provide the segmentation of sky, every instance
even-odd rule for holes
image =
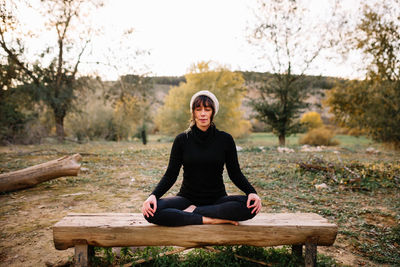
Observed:
[[[158,1],[154,0],[138,1],[120,1],[109,1],[97,17],[101,21],[108,21],[105,29],[107,38],[120,27],[133,27],[133,32],[131,40],[132,47],[148,51],[149,53],[138,58],[141,70],[150,72],[154,75],[180,76],[186,73],[193,64],[202,61],[213,61],[226,66],[234,70],[255,70],[254,62],[257,57],[253,52],[246,39],[246,28],[248,20],[252,15],[252,11],[245,0],[205,0],[199,1],[181,0]]]
[[[192,65],[201,61],[212,61],[225,66],[232,70],[253,71],[272,71],[266,61],[255,47],[248,42],[249,26],[254,22],[254,11],[257,0],[145,0],[106,0],[104,7],[87,14],[87,19],[98,29],[97,34],[93,36],[90,47],[83,56],[80,71],[84,74],[90,74],[95,73],[101,76],[103,80],[116,80],[120,75],[131,73],[164,76],[181,76],[188,72]],[[346,62],[339,60],[317,60],[314,67],[308,74],[356,78],[359,74],[356,70],[360,58],[358,54],[350,54]],[[21,11],[21,17],[34,32],[40,32],[43,22],[43,18],[29,8]],[[41,31],[41,37],[31,41],[31,52],[42,49],[47,41],[55,39],[54,32]],[[326,12],[327,4],[330,0],[304,0],[316,15]],[[361,0],[345,0],[345,6],[351,10]],[[121,35],[131,29],[131,34]],[[32,0],[32,3],[39,0]]]
[[[234,0],[204,0],[200,1],[188,0],[148,0],[144,1],[114,0],[106,3],[102,11],[95,17],[101,22],[107,21],[105,28],[107,39],[121,27],[133,27],[132,46],[147,50],[151,54],[137,58],[139,71],[149,72],[153,75],[179,76],[187,73],[192,65],[200,61],[212,61],[226,66],[232,70],[263,71],[270,71],[265,60],[248,41],[249,27],[254,19],[254,10],[256,1]],[[322,67],[309,74],[352,77],[353,76],[351,63],[344,64],[337,62],[331,64],[325,63],[319,63]],[[309,0],[317,13],[325,8],[323,1]]]

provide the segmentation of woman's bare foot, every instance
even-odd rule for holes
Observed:
[[[207,217],[203,216],[203,224],[229,224],[238,225],[240,224],[236,221],[222,219],[214,218]]]
[[[188,212],[193,212],[194,210],[195,208],[196,210],[196,206],[194,205],[190,205],[190,206],[183,210],[183,211]]]

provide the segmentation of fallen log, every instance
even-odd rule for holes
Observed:
[[[75,154],[71,156],[65,156],[61,158],[30,167],[20,170],[8,173],[0,174],[0,192],[5,192],[32,187],[40,183],[56,178],[64,176],[77,176],[79,172],[80,168],[80,164],[78,163],[82,158],[80,154]]]

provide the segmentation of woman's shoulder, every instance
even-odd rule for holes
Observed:
[[[181,144],[185,144],[183,143],[187,142],[188,138],[189,138],[190,132],[185,131],[181,133],[176,136],[174,142],[179,142]]]
[[[216,134],[218,135],[225,140],[229,140],[227,141],[233,140],[233,139],[232,135],[227,132],[216,129]]]

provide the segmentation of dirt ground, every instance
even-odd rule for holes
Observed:
[[[62,145],[20,146],[0,147],[0,172],[3,173],[27,167],[61,157],[68,154],[81,153],[83,157],[81,173],[76,177],[64,177],[45,182],[35,187],[8,193],[0,194],[0,266],[52,266],[72,259],[74,251],[71,249],[60,251],[54,248],[52,233],[52,226],[70,212],[140,212],[141,203],[145,200],[162,175],[167,165],[171,143],[155,143],[145,146],[133,143],[89,143],[82,145],[74,144]],[[357,235],[357,231],[364,231],[360,225],[368,224],[383,228],[399,225],[399,202],[400,196],[398,188],[389,192],[378,190],[372,193],[332,190],[325,192],[314,191],[312,182],[305,183],[298,181],[285,182],[279,194],[271,198],[271,194],[277,194],[275,189],[262,186],[255,181],[264,175],[271,183],[277,180],[272,176],[270,168],[266,171],[262,165],[283,165],[282,160],[290,160],[289,156],[273,153],[258,152],[254,153],[239,152],[239,160],[246,175],[255,186],[263,200],[263,212],[287,212],[306,211],[310,212],[324,211],[323,216],[339,225],[339,232],[335,244],[330,247],[318,247],[318,252],[332,257],[339,263],[350,266],[391,266],[372,261],[357,249],[356,241],[363,235]],[[169,192],[170,195],[175,195],[180,185],[179,181]],[[239,193],[231,183],[227,187],[228,193]],[[358,209],[357,216],[350,213],[345,209]],[[341,212],[348,215],[338,216],[335,212]],[[387,160],[392,160],[393,155],[389,155]],[[368,243],[375,240],[363,240]],[[258,171],[256,166],[261,166]]]

